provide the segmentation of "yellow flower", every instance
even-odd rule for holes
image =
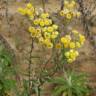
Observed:
[[[68,59],[70,55],[70,53],[69,52],[65,52],[65,55]]]
[[[69,47],[69,43],[64,43],[64,48],[68,48]]]
[[[37,28],[36,31],[37,33],[41,33],[41,29],[39,28]]]
[[[51,26],[56,30],[58,29],[58,26],[54,24],[54,25]]]
[[[53,27],[48,27],[47,31],[48,29],[48,32],[53,32],[54,31]]]
[[[46,26],[50,25],[49,19],[44,19],[44,22]]]
[[[43,30],[41,31],[46,32],[47,31],[47,27],[45,27],[41,29]]]
[[[50,34],[47,32],[45,32],[44,35],[45,38],[50,38]]]
[[[79,34],[80,42],[82,45],[84,43],[85,39],[85,37],[83,35]]]
[[[63,10],[60,11],[60,16],[64,16],[65,14]]]
[[[53,48],[53,44],[50,42],[51,43],[47,43],[47,46],[46,44],[47,48]]]
[[[72,20],[72,14],[71,13],[67,13],[66,16],[66,18],[70,20],[71,18]]]
[[[18,12],[23,15],[26,15],[26,13],[25,9],[24,9],[20,7],[19,9],[18,7]]]
[[[39,43],[43,44],[44,40],[43,36],[42,38],[41,36],[39,39],[38,37]]]
[[[68,48],[70,43],[70,38],[67,37],[66,39],[66,36],[61,38],[61,43],[63,43],[65,48]]]
[[[34,27],[29,27],[28,30],[30,32],[35,32],[36,31]]]
[[[65,37],[68,41],[69,43],[71,39],[71,36],[70,35],[66,35]]]
[[[69,4],[70,3],[66,0],[64,0],[64,5],[66,8]]]
[[[71,49],[69,52],[69,59],[71,59],[75,60],[75,58],[79,55],[78,51],[74,50]]]
[[[74,52],[72,54],[70,51],[70,58],[72,59],[76,57],[76,56]]]
[[[75,1],[71,1],[69,5],[68,6],[69,9],[74,9],[74,8],[76,4],[76,2]]]
[[[36,37],[37,35],[37,33],[36,32],[32,32],[31,35],[32,37]]]
[[[60,49],[62,47],[61,43],[57,43],[55,47],[58,49]]]
[[[30,16],[33,15],[32,11],[29,9],[24,9],[26,10],[26,14]]]
[[[51,41],[47,38],[46,39],[45,37],[44,42],[45,45]]]
[[[67,39],[64,37],[61,38],[61,43],[66,44],[67,43]]]
[[[68,63],[72,63],[73,61],[73,59],[68,59]]]
[[[49,37],[51,37],[51,39],[54,39],[58,36],[54,34],[53,34]]]
[[[54,31],[56,32],[52,32],[51,37],[53,39],[55,39],[58,35],[59,34],[58,31]]]
[[[59,32],[57,31],[53,32],[54,35],[58,36]]]
[[[74,47],[75,49],[75,43],[74,42],[70,42],[69,47],[73,49]]]
[[[50,16],[49,15],[48,13],[47,13],[42,13],[40,17],[44,19]]]
[[[82,45],[78,42],[76,42],[76,48],[80,48],[81,46]]]
[[[33,21],[34,25],[38,25],[39,24],[39,20],[37,19],[36,19]]]
[[[29,3],[25,6],[30,9],[32,6],[32,5],[33,4]]]
[[[43,20],[40,21],[40,26],[43,27],[45,26],[45,24]]]
[[[30,33],[31,31],[31,36],[34,37],[40,37],[41,35],[42,34],[38,32],[40,32],[39,28],[35,29],[34,27],[29,27],[28,31],[29,30]]]
[[[71,63],[77,59],[75,58],[79,55],[78,51],[72,49],[67,52],[65,52],[65,56],[66,56],[68,62]]]
[[[52,48],[53,47],[53,43],[51,43],[49,39],[44,39],[43,44],[48,48]]]

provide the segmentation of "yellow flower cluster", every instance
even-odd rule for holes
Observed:
[[[75,60],[77,59],[75,58],[79,55],[78,51],[75,51],[79,48],[82,47],[83,43],[84,45],[85,37],[76,30],[72,30],[71,35],[70,37],[70,35],[66,35],[63,37],[61,37],[61,42],[63,45],[64,49],[65,49],[69,50],[64,53],[66,58],[67,58],[67,60],[69,63]],[[59,46],[58,48],[60,48]]]
[[[85,37],[76,30],[72,30],[72,33],[71,34],[73,35],[73,39],[70,35],[66,35],[63,37],[61,37],[61,43],[63,43],[64,47],[65,48],[69,48],[74,49],[79,48],[84,44],[85,38]]]
[[[49,19],[49,14],[47,13],[42,13],[39,18],[37,18],[33,21],[34,25],[37,25],[38,27],[38,25],[42,27],[51,25],[52,23],[52,21],[53,20]]]
[[[76,30],[71,30],[73,31],[69,32],[70,34],[63,36],[60,38],[59,37],[59,42],[54,44],[53,42],[55,41],[59,34],[60,37],[58,30],[58,25],[54,24],[48,13],[43,12],[41,13],[36,14],[37,11],[35,9],[31,3],[28,3],[25,8],[19,8],[18,11],[23,15],[28,16],[28,18],[31,18],[32,24],[33,25],[29,27],[28,30],[30,33],[32,38],[33,38],[41,44],[47,47],[48,48],[53,48],[53,45],[55,45],[55,48],[60,49],[64,48],[64,50],[67,50],[63,52],[63,54],[65,57],[67,61],[68,62],[70,63],[74,61],[79,54],[80,53],[76,50],[79,48],[84,44],[85,38],[85,37]],[[64,0],[64,9],[60,11],[60,15],[65,17],[66,19],[70,20],[74,17],[79,17],[80,15],[81,14],[77,11],[74,11],[76,6],[76,2],[73,0],[70,1]]]
[[[65,0],[64,1],[64,6],[63,10],[60,11],[60,15],[66,19],[69,20],[73,19],[75,17],[80,17],[81,14],[79,14],[81,13],[76,10],[76,4],[77,6],[76,1],[72,0],[71,1]]]
[[[68,48],[70,44],[71,40],[71,36],[70,35],[66,35],[63,37],[61,37],[61,43],[65,44],[64,45],[64,48]]]
[[[52,40],[53,40],[57,37],[59,33],[58,31],[58,27],[55,23],[54,25],[52,21],[49,17],[49,14],[47,13],[41,13],[38,17],[33,20],[33,23],[34,27],[29,27],[29,32],[31,32],[31,36],[36,38],[37,40],[38,38],[39,43],[43,44],[44,45],[48,48],[52,48],[53,46]]]
[[[76,30],[72,30],[73,35],[76,37],[76,40],[75,40],[77,48],[79,48],[84,44],[85,40],[85,36],[81,34]]]
[[[34,19],[35,14],[35,12],[36,14],[35,9],[31,3],[28,3],[25,8],[20,7],[19,9],[18,7],[18,11],[20,14],[28,16],[30,19]]]
[[[31,35],[33,38],[36,37],[34,38],[38,37],[37,38],[41,36],[41,29],[40,28],[30,27],[28,28],[30,29],[28,29],[31,34]]]
[[[30,33],[32,37],[33,38],[37,39],[39,43],[43,44],[44,45],[49,48],[52,48],[53,46],[53,45],[52,41],[57,37],[59,33],[58,30],[58,26],[52,22],[52,18],[51,20],[48,13],[42,13],[44,12],[40,13],[38,11],[38,14],[35,13],[37,12],[31,3],[28,3],[25,8],[19,8],[18,11],[23,15],[28,16],[28,18],[31,18],[32,22],[32,26],[29,27],[28,30]]]
[[[70,63],[76,60],[76,58],[79,54],[78,51],[77,51],[73,49],[69,50],[67,53],[66,51],[64,55],[66,56],[68,62]]]

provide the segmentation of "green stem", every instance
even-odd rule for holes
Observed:
[[[38,96],[40,96],[40,89],[38,85],[37,87],[37,92],[38,90],[37,95]]]
[[[30,52],[29,63],[28,69],[29,73],[28,71],[29,75],[28,78],[29,76],[29,96],[31,96],[31,68],[32,60],[31,60],[33,48],[33,37],[32,39],[31,48]]]
[[[46,1],[42,0],[42,5],[44,12],[46,12],[45,3],[45,2]]]

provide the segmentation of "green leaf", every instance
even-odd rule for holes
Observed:
[[[66,76],[67,74],[67,79],[66,79],[63,77],[57,77],[53,79],[50,79],[50,82],[54,84],[55,84],[55,89],[53,89],[55,95],[53,96],[60,96],[58,95],[62,93],[62,91],[65,91],[69,94],[73,94],[69,96],[85,96],[86,93],[89,93],[89,90],[86,84],[86,78],[84,77],[87,77],[83,74],[78,74],[74,72],[67,72]]]
[[[57,86],[53,91],[53,96],[59,96],[67,89],[63,86]]]
[[[3,81],[5,91],[6,90],[10,90],[14,88],[15,86],[16,88],[16,84],[15,80],[13,80],[7,79]]]
[[[55,84],[61,84],[61,85],[66,83],[65,79],[61,77],[57,77],[54,79],[50,79],[49,83],[50,82],[51,82]]]

